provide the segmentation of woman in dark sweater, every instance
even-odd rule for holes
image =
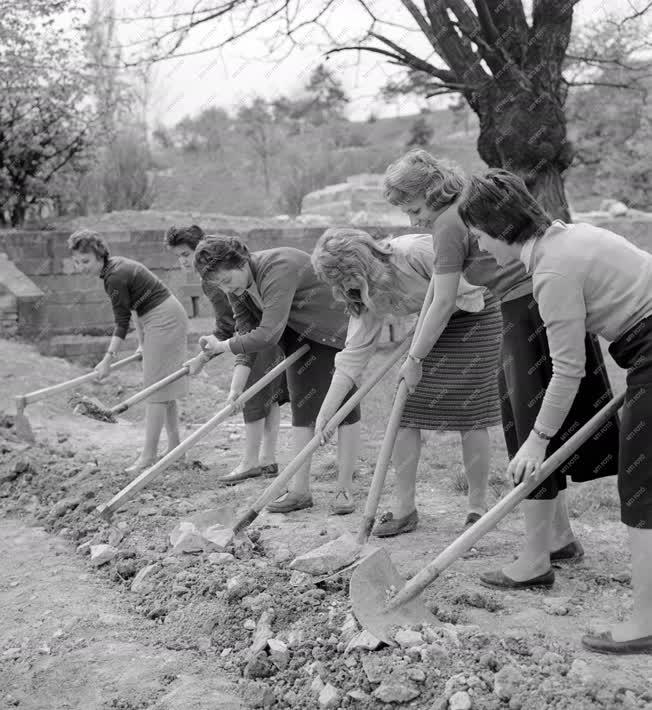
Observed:
[[[299,452],[314,436],[316,418],[328,389],[336,353],[343,348],[348,322],[343,305],[335,302],[329,287],[318,279],[307,253],[291,247],[281,247],[252,253],[235,237],[216,235],[201,241],[195,250],[194,265],[203,281],[208,281],[228,294],[236,322],[237,334],[222,340],[214,335],[201,336],[200,343],[205,351],[214,354],[230,352],[237,356],[229,397],[234,399],[242,392],[249,377],[255,354],[278,344],[287,357],[306,343],[311,349],[286,370],[292,415],[295,454]],[[338,488],[330,511],[335,514],[348,514],[354,511],[351,482],[359,445],[360,411],[357,406],[344,420],[338,431]],[[269,506],[269,511],[286,513],[312,506],[308,460],[297,473],[287,494]]]
[[[107,245],[100,235],[89,230],[79,230],[70,236],[68,243],[76,269],[80,272],[99,276],[111,301],[115,323],[114,331],[105,356],[95,369],[100,381],[108,376],[110,366],[124,343],[133,311],[136,315],[135,322],[140,348],[143,354],[144,387],[149,386],[182,367],[186,358],[188,319],[184,308],[163,283],[141,263],[122,257],[111,257]],[[155,392],[146,402],[146,437],[142,452],[134,464],[126,469],[130,474],[148,467],[156,461],[160,436],[163,426],[166,428],[169,451],[180,443],[178,413],[176,400],[187,393],[188,383],[187,378],[182,378]]]
[[[234,470],[219,479],[223,484],[233,484],[253,477],[277,475],[278,471],[276,460],[276,450],[280,421],[280,405],[289,401],[284,375],[280,375],[274,382],[267,386],[245,404],[243,409],[246,437],[243,458]],[[175,253],[183,270],[191,270],[196,247],[205,235],[200,226],[192,225],[184,228],[171,227],[166,234],[166,244]],[[227,295],[205,279],[202,283],[203,291],[213,307],[216,327],[213,334],[221,340],[226,340],[235,334],[235,321]],[[246,387],[252,386],[283,358],[279,348],[274,346],[257,354]],[[197,375],[207,361],[205,354],[201,353],[190,361],[191,375]]]

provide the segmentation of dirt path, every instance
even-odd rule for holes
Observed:
[[[446,710],[455,691],[468,693],[474,710],[514,710],[652,708],[652,657],[610,658],[584,653],[578,641],[587,629],[626,615],[632,600],[624,528],[619,522],[614,480],[570,487],[571,516],[588,555],[582,564],[556,568],[556,586],[549,592],[496,593],[479,586],[478,573],[511,557],[522,535],[522,517],[516,511],[428,589],[423,598],[441,621],[450,623],[458,642],[451,644],[449,637],[398,653],[390,649],[345,655],[348,600],[346,582],[320,589],[289,572],[291,558],[357,526],[394,388],[391,381],[372,392],[363,410],[363,448],[354,487],[358,514],[339,519],[327,517],[335,469],[335,446],[320,449],[312,462],[315,508],[288,516],[262,514],[253,527],[254,550],[246,556],[219,563],[207,553],[172,555],[168,536],[178,522],[197,512],[226,505],[241,509],[260,493],[265,482],[255,479],[235,488],[218,488],[214,479],[238,462],[244,429],[238,416],[194,447],[190,463],[164,473],[116,515],[110,529],[93,510],[130,480],[121,468],[134,457],[142,437],[142,409],[136,409],[115,426],[72,415],[64,395],[27,407],[39,443],[31,449],[0,429],[2,472],[22,471],[0,486],[0,508],[15,521],[36,518],[49,532],[8,522],[0,531],[5,544],[0,554],[0,605],[10,610],[0,622],[2,660],[0,685],[24,707],[153,709],[238,707],[229,695],[238,695],[246,707],[319,708],[319,679],[337,689],[337,701],[327,707],[381,707],[379,677],[390,676],[409,688],[405,707]],[[410,576],[459,534],[465,513],[462,465],[457,434],[428,435],[416,487],[420,524],[415,533],[382,542],[402,575]],[[43,358],[21,343],[0,341],[0,383],[9,396],[80,374],[83,369],[62,360]],[[226,396],[230,371],[228,360],[193,381],[182,414],[186,434],[208,418]],[[253,675],[246,668],[253,627],[266,607],[275,608],[274,635],[288,647],[288,665],[274,666],[268,648]],[[106,402],[116,402],[139,389],[140,373],[137,366],[107,384],[83,389]],[[96,571],[75,549],[78,545],[107,543],[118,528],[115,559]],[[503,477],[506,459],[500,431],[493,430],[492,503],[510,488]],[[288,413],[284,411],[279,447],[280,466],[290,460]],[[152,583],[138,593],[129,591],[134,574],[150,566]],[[508,697],[498,692],[501,669],[519,679]],[[393,487],[391,474],[381,508],[387,507]],[[0,405],[9,414],[14,406],[7,396]],[[383,673],[370,673],[371,658]]]
[[[149,642],[153,625],[130,612],[124,598],[71,553],[69,544],[48,534],[41,528],[27,527],[18,521],[6,520],[0,523],[2,581],[0,585],[0,606],[2,610],[0,675],[1,707],[18,707],[27,710],[53,710],[73,708],[88,710],[152,708],[158,710],[235,710],[241,707],[231,683],[219,681],[219,671],[206,660],[186,651],[175,651]]]

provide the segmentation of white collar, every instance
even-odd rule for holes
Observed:
[[[524,264],[527,272],[530,273],[532,269],[533,252],[537,241],[537,237],[532,237],[523,244],[520,253],[520,259]]]

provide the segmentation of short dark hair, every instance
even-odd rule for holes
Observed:
[[[68,239],[68,246],[71,252],[90,253],[94,253],[98,260],[102,261],[106,264],[110,256],[110,252],[107,244],[100,234],[94,231],[87,229],[81,229],[75,231]]]
[[[173,226],[168,229],[165,235],[165,241],[168,247],[186,246],[194,251],[199,243],[205,236],[204,231],[197,225],[194,224],[186,227],[179,227]]]
[[[218,234],[206,236],[196,247],[194,257],[194,267],[202,278],[209,273],[223,270],[241,268],[250,261],[250,253],[246,245],[236,237]]]
[[[551,223],[551,218],[528,190],[523,180],[511,172],[501,169],[492,169],[483,176],[474,176],[470,179],[458,208],[459,215],[467,227],[479,229],[492,237],[510,244],[526,242],[530,238],[548,228]]]

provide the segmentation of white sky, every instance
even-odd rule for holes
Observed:
[[[282,60],[277,53],[270,57],[270,29],[264,27],[258,32],[223,49],[193,56],[170,59],[156,65],[154,69],[149,113],[151,126],[159,122],[172,125],[185,116],[212,105],[233,109],[257,95],[270,99],[297,91],[315,67],[324,60],[322,50],[316,47],[304,49],[295,48]],[[365,119],[372,111],[381,117],[413,113],[426,103],[402,98],[399,104],[389,104],[378,98],[378,92],[390,76],[400,76],[400,69],[387,64],[381,56],[353,53],[336,54],[327,61],[334,68],[352,99],[348,112],[350,119]],[[326,20],[329,31],[341,37],[351,36],[368,25],[367,18],[354,0],[340,0],[339,8]],[[157,15],[181,10],[200,4],[193,0],[116,0],[118,16],[141,16],[150,12]],[[646,4],[644,0],[580,0],[575,9],[575,25],[611,12],[627,12]],[[207,24],[193,32],[182,47],[182,51],[191,51],[218,43],[226,25]],[[412,25],[399,0],[370,0],[375,12],[385,18]],[[119,30],[122,43],[130,44],[140,39],[153,23],[122,24]],[[407,44],[418,56],[427,58],[428,46],[423,37],[417,33],[408,37]],[[320,7],[320,0],[303,0],[303,9]],[[204,0],[200,5],[206,6],[209,0]]]

